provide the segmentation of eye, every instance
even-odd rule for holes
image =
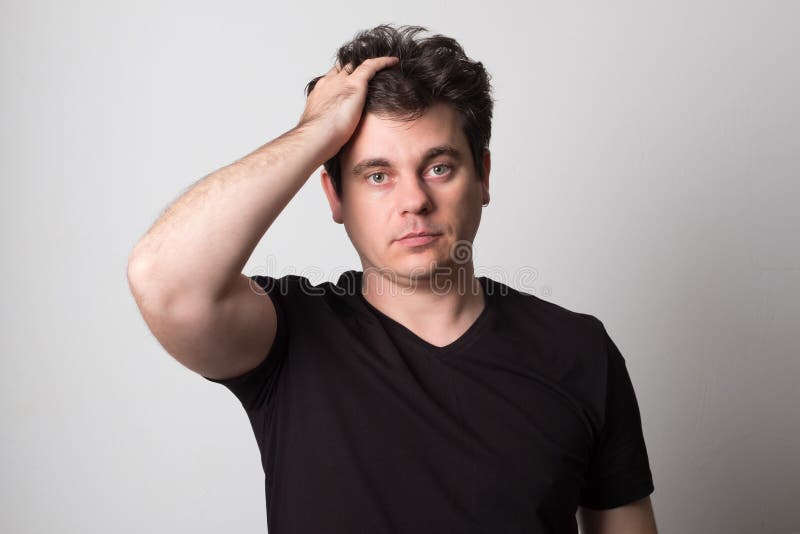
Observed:
[[[450,165],[444,164],[438,164],[430,168],[434,171],[434,175],[439,176],[443,176],[446,172],[444,171],[440,172],[436,172],[435,169],[444,169],[449,170],[451,169]]]
[[[385,173],[374,173],[367,176],[367,180],[371,180],[369,179],[376,176],[383,176],[384,178],[382,181],[372,182],[380,184],[385,183]]]

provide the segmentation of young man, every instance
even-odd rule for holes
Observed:
[[[132,251],[128,271],[131,289],[148,325],[167,351],[186,367],[234,392],[247,412],[262,456],[269,532],[276,534],[377,532],[442,533],[576,533],[579,521],[584,533],[656,533],[650,498],[653,486],[636,397],[622,356],[597,317],[569,310],[474,273],[471,251],[483,208],[489,201],[491,99],[489,77],[481,63],[469,60],[457,42],[444,36],[418,37],[425,28],[378,26],[340,47],[335,67],[308,84],[306,107],[297,126],[248,155],[206,177],[172,205]],[[334,283],[312,286],[304,276],[245,276],[241,271],[259,240],[313,171],[324,163],[321,180],[335,222],[342,224],[360,257],[363,271],[348,270]]]

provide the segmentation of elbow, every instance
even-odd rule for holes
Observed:
[[[130,291],[140,311],[148,322],[169,320],[173,324],[193,324],[205,317],[209,317],[209,313],[213,308],[213,302],[203,296],[180,291],[163,283],[163,277],[159,276],[157,263],[150,257],[130,255],[126,275]]]
[[[168,301],[162,288],[157,284],[158,278],[154,271],[155,267],[155,263],[152,258],[142,255],[138,255],[133,252],[129,257],[126,272],[126,277],[129,289],[140,310],[151,312],[160,312],[166,309]]]

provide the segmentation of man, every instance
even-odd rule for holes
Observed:
[[[597,317],[568,310],[474,273],[471,246],[489,198],[491,100],[489,78],[481,63],[469,60],[457,42],[444,36],[418,37],[425,28],[382,25],[360,34],[339,49],[336,66],[308,84],[306,108],[297,126],[248,155],[204,178],[167,210],[131,253],[127,277],[147,324],[168,352],[191,370],[232,390],[247,411],[261,454],[270,533],[410,532],[575,533],[580,521],[583,533],[656,533],[650,500],[653,484],[636,399],[622,356]],[[318,165],[334,222],[342,224],[360,257],[363,271],[346,271],[337,282],[312,286],[304,276],[245,276],[241,271],[259,240]]]

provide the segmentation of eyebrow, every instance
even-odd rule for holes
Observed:
[[[457,162],[461,162],[462,156],[461,151],[451,145],[441,145],[428,149],[423,156],[423,164],[433,158],[443,155],[449,156]],[[365,170],[373,168],[379,168],[392,167],[391,161],[385,158],[369,158],[361,161],[354,166],[351,173],[356,176],[362,174]]]

